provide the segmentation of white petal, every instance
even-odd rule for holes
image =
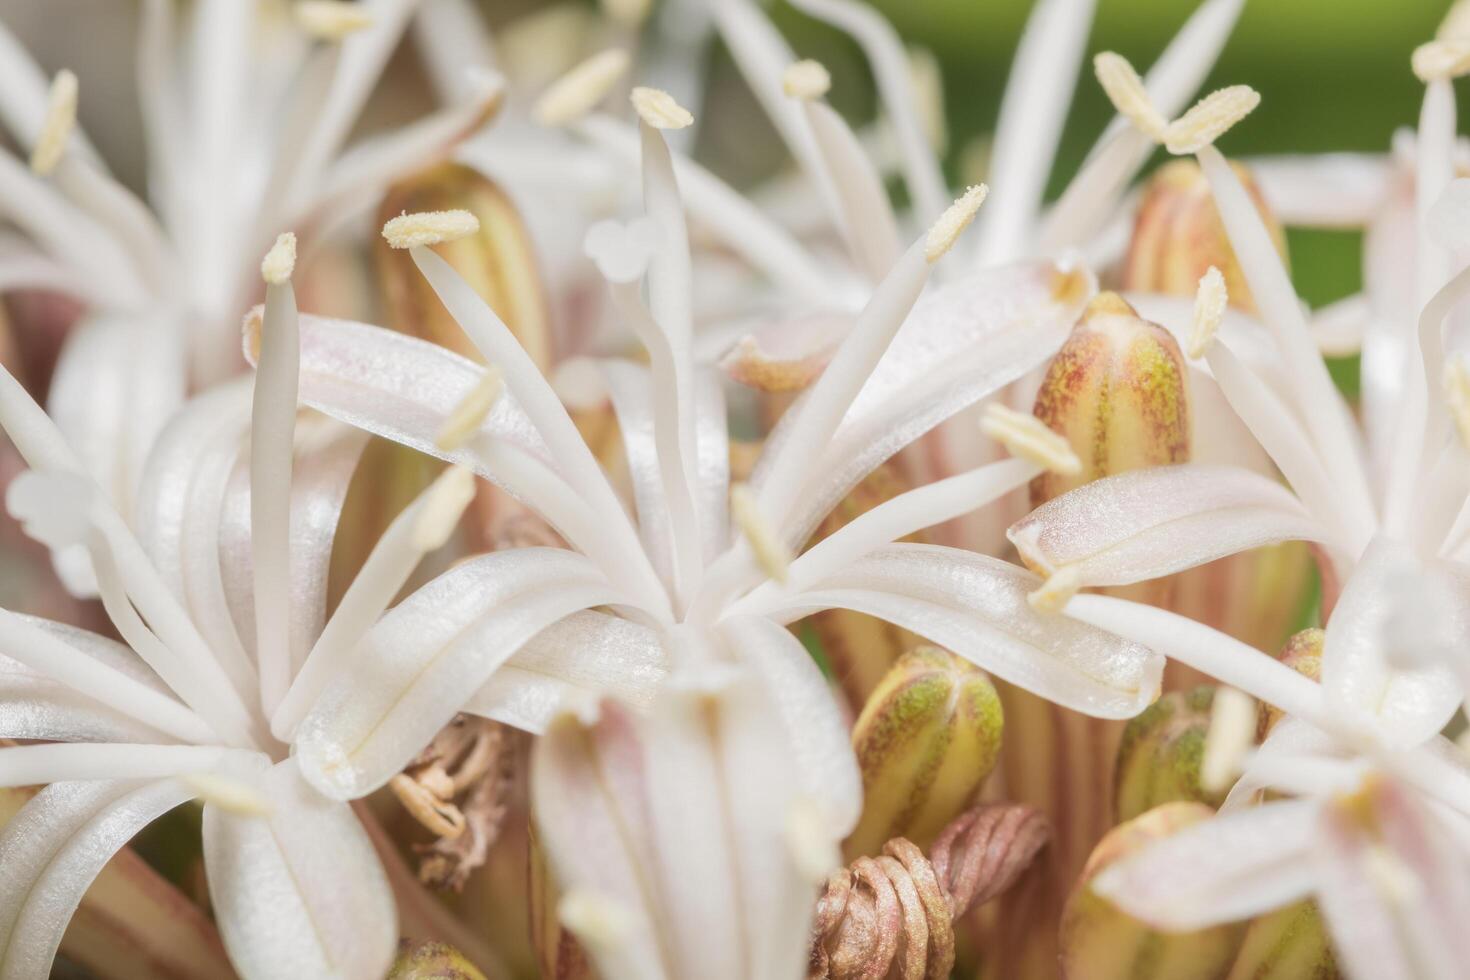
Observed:
[[[1385,155],[1346,153],[1329,153],[1316,155],[1264,157],[1249,159],[1247,166],[1276,218],[1286,225],[1328,228],[1360,228],[1371,222],[1386,201],[1392,176],[1392,161]]]
[[[261,776],[256,787],[273,808],[269,818],[232,814],[213,804],[205,805],[203,831],[205,865],[212,904],[224,943],[237,970],[247,980],[261,980],[296,975],[340,978],[379,977],[390,967],[397,944],[398,928],[392,893],[366,832],[347,805],[324,798],[303,780],[294,761],[285,761]]]
[[[51,743],[0,748],[0,786],[15,787],[79,780],[128,779],[154,779],[208,771],[227,761],[233,750],[212,746],[87,743]]]

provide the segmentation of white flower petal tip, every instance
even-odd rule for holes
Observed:
[[[1155,107],[1138,73],[1126,59],[1114,52],[1102,52],[1094,57],[1094,73],[1109,99],[1120,114],[1146,135],[1158,142],[1162,142],[1168,123]]]
[[[630,62],[629,54],[623,49],[610,49],[594,55],[573,68],[549,87],[532,107],[532,118],[540,125],[550,127],[566,126],[583,117],[608,95],[613,86],[627,70]]]
[[[610,20],[623,25],[636,26],[642,23],[647,19],[652,7],[652,0],[602,0],[601,7]]]
[[[988,187],[984,184],[972,185],[946,210],[929,230],[925,243],[926,260],[931,263],[936,262],[946,254],[973,220],[988,194]]]
[[[1178,155],[1193,154],[1211,145],[1230,129],[1252,112],[1260,104],[1260,94],[1248,86],[1236,85],[1210,93],[1167,128],[1164,135],[1164,145],[1169,152]]]
[[[734,484],[730,490],[730,503],[731,515],[750,547],[758,564],[769,577],[783,585],[787,580],[791,558],[790,552],[762,512],[754,494],[746,484]]]
[[[1027,601],[1031,608],[1040,613],[1051,615],[1062,613],[1067,604],[1082,586],[1081,575],[1075,567],[1068,566],[1056,570],[1046,578],[1040,587],[1027,594]]]
[[[504,390],[503,374],[497,365],[489,365],[479,383],[456,405],[435,439],[435,446],[446,452],[451,452],[463,446],[481,427]]]
[[[247,817],[262,818],[270,817],[274,812],[274,808],[266,797],[248,783],[215,773],[193,773],[180,776],[179,781],[201,801],[235,815]]]
[[[694,122],[693,115],[664,90],[648,87],[635,87],[630,94],[630,101],[641,120],[650,127],[660,130],[676,130],[686,128]]]
[[[366,4],[351,2],[347,0],[298,0],[291,11],[298,27],[305,33],[316,39],[332,42],[339,42],[351,35],[372,26],[374,19]]]
[[[39,135],[30,156],[30,167],[33,172],[42,176],[49,175],[60,162],[76,120],[79,88],[77,76],[70,70],[63,69],[57,73],[51,85],[46,112]]]
[[[785,840],[792,860],[799,874],[812,885],[820,884],[841,865],[840,850],[822,806],[817,801],[804,797],[793,801],[787,814],[785,825]]]
[[[263,280],[269,285],[278,285],[289,281],[293,273],[296,260],[297,248],[296,236],[289,231],[278,236],[275,242],[262,261],[260,268]]]
[[[1257,725],[1257,706],[1255,700],[1248,695],[1234,688],[1221,686],[1214,695],[1200,770],[1200,783],[1202,788],[1211,793],[1223,792],[1233,783],[1242,771],[1244,761],[1254,742]]]
[[[1075,475],[1081,472],[1081,462],[1066,439],[1049,428],[1032,414],[1012,410],[996,402],[991,402],[986,407],[980,423],[981,432],[1003,444],[1011,455],[1033,462],[1049,471],[1063,475]]]
[[[783,72],[782,83],[783,90],[787,96],[804,101],[813,101],[823,98],[831,88],[831,77],[827,68],[821,63],[812,59],[805,59],[792,64]]]
[[[413,542],[415,547],[424,552],[436,550],[446,543],[475,494],[475,478],[472,470],[456,465],[449,468],[437,479],[426,495],[423,507],[413,526]]]
[[[1421,45],[1412,53],[1411,62],[1413,73],[1424,83],[1451,80],[1470,73],[1470,40],[1463,37],[1430,41]]]
[[[594,950],[605,950],[620,945],[628,939],[635,926],[633,915],[622,903],[606,895],[584,888],[572,888],[562,896],[557,906],[557,919],[581,941]]]
[[[1197,360],[1204,357],[1213,343],[1228,306],[1228,294],[1224,277],[1217,267],[1211,266],[1199,280],[1188,343],[1187,353],[1190,359]]]
[[[607,405],[610,395],[607,381],[595,357],[579,356],[570,358],[556,365],[550,379],[554,392],[567,408],[573,410],[592,410]]]
[[[1443,380],[1447,401],[1452,413],[1460,439],[1465,447],[1470,448],[1470,368],[1462,357],[1453,357],[1446,361]]]
[[[475,234],[480,228],[477,216],[465,210],[446,210],[433,212],[405,213],[391,219],[383,226],[382,236],[392,248],[404,249],[453,241]]]
[[[11,516],[21,523],[24,534],[52,549],[58,549],[85,543],[92,526],[91,508],[96,494],[93,485],[83,477],[68,473],[28,470],[13,478],[6,492],[6,507]]]
[[[644,275],[658,246],[658,230],[653,221],[645,217],[625,223],[614,220],[600,221],[589,228],[583,243],[584,253],[594,262],[605,279],[615,283],[626,283],[635,281]]]
[[[1435,243],[1449,250],[1458,251],[1470,247],[1470,178],[1460,178],[1451,181],[1430,210],[1426,218],[1426,231]]]

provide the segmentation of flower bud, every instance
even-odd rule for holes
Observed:
[[[1082,472],[1068,476],[1047,472],[1032,482],[1031,495],[1033,507],[1098,478],[1138,468],[1186,462],[1190,453],[1190,423],[1185,361],[1176,341],[1164,328],[1144,320],[1117,294],[1104,292],[1093,298],[1069,337],[1048,366],[1036,399],[1034,414],[1056,432],[1066,437],[1082,462]]]
[[[400,942],[399,953],[385,980],[485,980],[485,975],[454,947],[438,942],[422,942],[405,939]]]
[[[1104,868],[1158,840],[1214,816],[1212,808],[1197,802],[1172,802],[1156,808],[1113,829],[1096,846],[1063,911],[1060,932],[1062,975],[1069,980],[1211,980],[1223,975],[1230,966],[1241,943],[1245,927],[1237,922],[1191,932],[1161,933],[1126,914],[1094,892],[1090,884]]]
[[[1215,688],[1203,685],[1187,692],[1179,691],[1167,693],[1126,725],[1119,750],[1115,772],[1115,808],[1119,822],[1130,820],[1165,803],[1180,801],[1200,802],[1215,808],[1223,802],[1224,792],[1209,793],[1200,786],[1200,770]]]
[[[1228,239],[1206,179],[1194,160],[1175,160],[1159,168],[1145,187],[1124,265],[1122,280],[1123,289],[1184,296],[1192,295],[1201,277],[1211,265],[1223,273],[1232,307],[1253,313],[1255,303]],[[1275,220],[1249,171],[1238,162],[1232,164],[1265,222],[1279,253],[1286,258],[1285,235],[1279,222]]]
[[[902,656],[869,697],[853,729],[853,742],[864,779],[864,808],[860,822],[845,844],[851,857],[877,854],[886,840],[901,836],[926,849],[945,825],[965,809],[996,763],[1004,720],[998,694],[986,675],[964,660],[936,647],[921,647]]]
[[[1304,977],[1320,980],[1336,980],[1339,974],[1320,912],[1314,900],[1304,900],[1254,918],[1246,930],[1244,940],[1227,980],[1293,980]]]
[[[546,859],[545,852],[533,834],[529,845],[529,902],[531,918],[530,930],[540,977],[562,980],[592,980],[596,975],[589,959],[579,942],[561,923],[558,913],[558,905],[561,897]]]
[[[1325,632],[1319,628],[1309,628],[1292,635],[1277,658],[1284,664],[1313,681],[1320,681]],[[1257,734],[1259,739],[1264,739],[1284,713],[1277,708],[1263,701],[1258,706]]]

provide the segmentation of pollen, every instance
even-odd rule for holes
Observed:
[[[1463,445],[1470,449],[1470,369],[1463,358],[1456,357],[1447,360],[1444,369],[1443,381],[1447,403]]]
[[[504,386],[502,373],[497,366],[491,365],[486,370],[480,381],[456,406],[436,437],[435,444],[442,451],[451,452],[459,448],[480,428],[502,393]]]
[[[840,853],[828,823],[824,818],[821,806],[814,800],[805,797],[794,800],[788,811],[785,823],[785,841],[797,873],[814,885],[824,882],[830,873],[841,865]]]
[[[40,132],[30,158],[30,167],[34,173],[44,176],[52,173],[61,160],[71,133],[75,125],[78,101],[78,78],[72,71],[63,69],[57,73],[51,85],[46,113]]]
[[[1210,93],[1178,119],[1169,125],[1164,133],[1164,145],[1171,154],[1193,154],[1214,143],[1217,139],[1252,112],[1260,104],[1260,94],[1248,86],[1236,85]]]
[[[653,128],[663,130],[674,130],[686,128],[694,122],[693,115],[676,101],[668,92],[656,88],[635,87],[630,94],[630,101],[642,121]]]
[[[392,248],[401,249],[437,244],[462,239],[479,231],[479,220],[471,213],[464,210],[446,210],[446,211],[407,213],[389,220],[382,229],[382,235]]]
[[[1094,59],[1094,73],[1116,110],[1143,133],[1158,142],[1163,140],[1168,123],[1155,107],[1139,75],[1127,60],[1114,52],[1101,52]]]
[[[412,538],[415,548],[425,552],[436,550],[445,544],[475,494],[474,473],[458,465],[452,466],[439,476],[427,492],[423,504],[412,529]]]
[[[557,907],[557,919],[580,940],[592,947],[604,949],[621,944],[632,930],[634,924],[627,908],[615,899],[587,888],[573,887],[562,896]]]
[[[1196,360],[1204,357],[1214,340],[1228,305],[1228,295],[1224,277],[1217,267],[1211,266],[1199,281],[1187,351],[1189,357]]]
[[[1411,66],[1416,76],[1424,83],[1442,80],[1450,80],[1470,73],[1470,39],[1464,38],[1429,41],[1415,49],[1411,58]]]
[[[986,408],[980,423],[981,432],[1004,444],[1012,455],[1032,462],[1051,472],[1063,475],[1075,475],[1081,472],[1081,462],[1066,439],[1052,430],[1033,415],[1013,410],[993,401]]]
[[[971,186],[941,215],[928,232],[925,244],[926,261],[933,263],[945,255],[973,220],[988,194],[988,187],[984,183]]]
[[[274,244],[261,262],[261,274],[265,282],[270,285],[278,285],[289,281],[293,273],[296,260],[296,237],[292,232],[279,234]]]
[[[744,483],[731,486],[730,495],[731,513],[736,525],[740,528],[761,568],[771,579],[783,584],[787,581],[791,556],[789,550],[761,512],[754,494]]]
[[[1226,790],[1240,774],[1244,760],[1254,742],[1257,725],[1257,705],[1252,697],[1236,689],[1222,686],[1214,693],[1209,724],[1200,766],[1200,785],[1206,792],[1217,793]]]
[[[630,56],[623,49],[609,49],[589,58],[573,68],[550,86],[539,98],[532,109],[533,119],[541,125],[551,127],[564,126],[574,122],[589,112],[606,97],[614,84],[627,70]]]
[[[1050,574],[1039,588],[1027,594],[1027,600],[1032,609],[1042,614],[1057,614],[1063,611],[1069,601],[1082,588],[1081,575],[1075,566],[1063,566]]]
[[[826,67],[816,60],[806,59],[791,64],[785,71],[782,80],[783,90],[787,96],[805,101],[817,100],[825,96],[831,87],[831,77]]]
[[[352,34],[372,26],[375,20],[364,4],[339,0],[300,0],[293,8],[293,15],[299,28],[310,36],[329,42],[339,42]]]
[[[197,798],[226,812],[241,816],[261,818],[272,816],[274,809],[270,802],[257,790],[243,781],[214,773],[195,773],[180,776],[178,780],[195,793]]]

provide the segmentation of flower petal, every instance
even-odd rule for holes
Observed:
[[[204,857],[211,899],[223,941],[237,970],[247,980],[303,975],[338,978],[377,977],[387,972],[397,946],[398,928],[392,893],[369,838],[348,806],[322,797],[302,779],[295,760],[287,760],[262,775],[256,787],[273,809],[268,818],[230,813],[211,803],[205,805],[203,825]]]
[[[1286,226],[1353,229],[1365,226],[1377,215],[1388,197],[1394,165],[1390,157],[1380,154],[1327,153],[1297,156],[1260,157],[1249,160],[1250,171],[1274,215]]]

